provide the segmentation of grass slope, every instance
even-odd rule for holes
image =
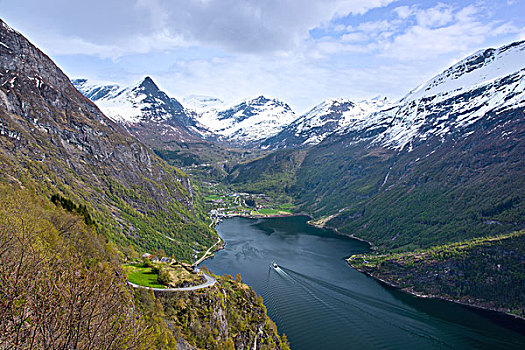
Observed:
[[[141,266],[131,265],[124,265],[124,269],[127,275],[127,279],[131,282],[138,285],[147,287],[156,288],[167,288],[158,282],[158,272],[152,267]]]
[[[281,150],[259,158],[234,166],[227,178],[228,183],[238,192],[259,193],[263,193],[274,198],[289,198],[289,189],[295,180],[295,173],[302,163],[305,155],[304,151],[288,150]],[[289,200],[282,200],[283,203]]]

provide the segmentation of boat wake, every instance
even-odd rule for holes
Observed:
[[[362,322],[377,323],[380,330],[380,324],[387,324],[392,327],[416,337],[423,338],[431,341],[441,348],[454,348],[445,342],[429,334],[430,333],[422,322],[413,322],[413,320],[424,321],[418,312],[403,305],[399,306],[361,293],[343,288],[329,282],[303,274],[293,270],[280,266],[279,273],[282,277],[287,279],[292,283],[298,285],[309,297],[313,302],[329,311],[332,315],[345,320],[353,324],[354,329],[360,329]],[[361,322],[355,320],[355,314],[350,315],[343,312],[344,308],[337,305],[342,305],[350,306],[358,310],[362,316]],[[397,322],[387,321],[400,316],[404,319]],[[389,313],[389,318],[384,315]],[[324,300],[333,299],[329,302]]]

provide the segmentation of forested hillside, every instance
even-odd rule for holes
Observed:
[[[525,113],[524,68],[525,42],[520,41],[494,49],[482,50],[462,60],[408,94],[394,106],[371,114],[326,138],[324,142],[308,150],[303,163],[296,173],[296,182],[290,189],[299,209],[311,213],[316,217],[334,215],[327,225],[371,241],[381,249],[409,250],[486,235],[494,235],[522,229],[525,225]]]
[[[297,174],[297,181],[293,190],[300,208],[320,216],[343,211],[327,224],[343,231],[369,240],[382,249],[399,249],[408,250],[490,234],[509,232],[522,228],[525,210],[523,197],[525,165],[523,159],[525,131],[523,109],[511,112],[498,114],[467,129],[461,134],[451,135],[443,140],[427,141],[414,146],[412,152],[396,152],[387,148],[368,146],[366,142],[353,143],[351,135],[335,136],[328,142],[310,150]],[[502,137],[505,132],[512,136]]]
[[[525,285],[525,231],[518,232],[489,238],[480,238],[448,245],[438,246],[416,252],[387,255],[358,255],[349,259],[350,264],[360,270],[400,288],[418,294],[430,295],[458,301],[464,303],[514,314],[522,317],[525,316],[525,296],[523,292]]]
[[[31,348],[48,349],[94,348],[105,349],[144,349],[154,342],[155,327],[135,307],[132,295],[126,286],[116,251],[95,232],[94,227],[85,225],[82,216],[72,214],[44,199],[38,198],[28,189],[22,189],[12,186],[0,185],[0,341],[6,348],[27,349]]]
[[[56,193],[80,205],[85,205],[97,223],[97,229],[122,247],[132,245],[138,250],[150,252],[163,249],[166,253],[190,261],[193,247],[203,251],[216,240],[214,232],[208,227],[207,213],[203,210],[198,196],[189,177],[178,169],[170,166],[132,136],[122,127],[108,119],[96,106],[76,90],[66,75],[43,53],[21,35],[1,21],[0,26],[0,41],[5,44],[0,47],[0,157],[2,180],[33,187],[49,198]]]
[[[91,349],[229,349],[252,348],[256,342],[259,349],[288,349],[287,341],[282,341],[273,322],[268,318],[261,299],[247,286],[227,276],[220,279],[215,287],[197,292],[166,293],[158,296],[145,289],[132,290],[126,283],[125,274],[120,265],[119,252],[95,231],[94,224],[86,225],[85,217],[67,205],[71,212],[34,194],[34,189],[23,189],[17,186],[0,184],[0,342],[8,349]]]
[[[281,150],[256,159],[240,163],[233,167],[226,178],[227,183],[231,184],[234,188],[241,192],[258,193],[262,193],[277,198],[281,197],[284,201],[290,192],[290,187],[295,181],[295,173],[300,167],[304,159],[305,153],[301,151],[287,150]]]

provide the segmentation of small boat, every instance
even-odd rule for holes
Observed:
[[[273,268],[277,269],[278,267],[277,263],[274,261],[272,263]]]

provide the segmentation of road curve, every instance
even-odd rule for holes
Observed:
[[[187,287],[173,288],[155,288],[137,285],[129,281],[127,281],[128,284],[134,288],[137,288],[150,289],[154,291],[162,292],[166,292],[189,291],[193,291],[213,286],[217,281],[216,280],[216,279],[204,273],[203,274],[204,278],[205,276],[206,282],[203,283],[199,285]]]
[[[203,256],[192,265],[194,267],[196,267],[203,261],[207,258],[211,256],[207,255],[210,254],[211,250],[217,246],[221,241],[221,238],[219,237],[217,242],[207,250]]]

